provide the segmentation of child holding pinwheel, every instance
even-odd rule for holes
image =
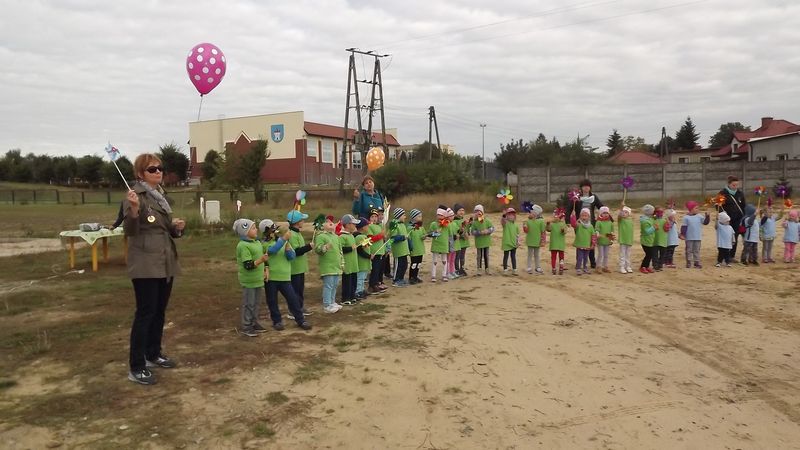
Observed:
[[[491,222],[484,214],[484,207],[479,204],[474,207],[472,223],[470,227],[470,232],[474,237],[475,245],[477,252],[477,270],[479,276],[482,267],[486,275],[490,275],[489,266],[489,249],[491,245],[491,235],[495,230]]]
[[[564,221],[565,216],[565,212],[564,208],[557,208],[553,214],[553,221],[546,224],[546,231],[550,233],[549,243],[550,242],[549,248],[551,255],[551,259],[552,275],[563,275],[564,269],[564,257],[566,237],[567,225]],[[558,272],[556,271],[558,266]]]
[[[618,240],[620,245],[619,264],[619,269],[620,273],[633,273],[631,266],[631,250],[633,243],[633,227],[632,210],[627,206],[623,206],[618,215]]]
[[[699,215],[699,203],[695,201],[689,201],[686,203],[687,215],[683,216],[679,235],[679,239],[685,240],[685,246],[686,268],[703,268],[700,259],[700,253],[702,238],[702,225],[709,225],[710,219],[709,214]]]
[[[787,218],[783,223],[784,231],[784,235],[783,239],[784,243],[784,263],[791,263],[795,262],[795,250],[798,242],[800,242],[800,213],[796,210],[790,210]]]
[[[409,248],[408,231],[405,223],[407,218],[404,208],[398,208],[393,209],[393,219],[390,223],[389,240],[390,238],[392,248],[391,252],[394,258],[394,268],[395,268],[392,287],[404,287],[409,285],[405,280],[405,275],[408,265],[408,256],[410,252]]]
[[[311,325],[305,320],[298,296],[291,283],[291,261],[297,257],[289,242],[292,234],[288,231],[279,236],[278,229],[270,219],[264,219],[258,225],[263,237],[262,245],[265,253],[269,255],[269,276],[265,283],[266,299],[273,328],[278,332],[285,328],[278,303],[279,292],[285,299],[288,307],[289,313],[298,326],[307,330],[311,329]]]
[[[640,242],[645,255],[640,266],[640,272],[645,274],[655,272],[650,266],[653,261],[656,225],[654,214],[656,208],[648,203],[642,207],[642,213],[639,218],[640,224]]]
[[[356,230],[357,219],[353,216],[349,214],[345,214],[340,220],[341,230],[339,236],[339,243],[341,247],[344,262],[343,267],[341,281],[341,296],[343,305],[352,305],[356,303],[357,280],[359,267],[356,241],[353,234]]]
[[[388,288],[382,283],[383,265],[383,258],[385,254],[384,236],[384,230],[382,225],[379,221],[379,209],[373,209],[369,215],[369,219],[370,223],[367,229],[367,233],[373,243],[369,248],[370,250],[372,265],[369,278],[369,294],[379,294],[384,292]]]
[[[540,262],[540,249],[546,240],[546,222],[542,216],[543,210],[541,206],[534,204],[528,206],[526,201],[522,208],[528,213],[528,218],[523,225],[523,230],[526,236],[525,240],[528,249],[527,256],[527,273],[531,274],[534,273],[534,262],[535,264],[535,274],[544,274]]]
[[[356,300],[363,300],[368,296],[366,282],[368,278],[371,267],[371,256],[369,252],[371,241],[367,233],[367,228],[370,222],[366,219],[361,217],[356,225],[356,232],[352,234],[356,242],[356,251],[358,263],[358,268],[356,284]]]
[[[447,218],[448,214],[446,209],[438,208],[436,213],[437,215],[436,220],[429,225],[429,235],[432,239],[431,250],[432,259],[431,278],[431,282],[436,282],[437,266],[441,261],[442,267],[442,281],[448,281],[447,273],[447,261],[449,252],[450,222]]]
[[[423,220],[421,211],[417,209],[411,209],[409,212],[409,219],[410,217],[408,237],[410,259],[409,284],[413,285],[423,282],[419,277],[419,273],[425,250],[424,240],[427,236],[427,232],[423,224]]]
[[[467,276],[465,269],[465,259],[466,249],[469,248],[469,235],[467,230],[472,218],[465,220],[465,209],[463,205],[457,203],[452,207],[455,213],[455,217],[453,222],[455,225],[455,248],[456,252],[455,259],[455,274],[458,276]]]
[[[343,272],[342,268],[344,264],[342,251],[340,241],[334,232],[335,228],[334,220],[333,216],[326,216],[322,231],[316,235],[314,249],[315,253],[319,256],[319,269],[323,284],[322,293],[322,300],[325,313],[336,313],[343,307],[335,302],[338,283]]]
[[[300,306],[303,312],[307,317],[310,313],[306,310],[304,301],[305,273],[309,270],[307,253],[312,250],[312,243],[306,243],[301,233],[305,220],[308,219],[308,215],[301,212],[301,207],[306,204],[306,193],[301,190],[297,190],[295,198],[294,209],[287,214],[287,220],[289,227],[290,236],[289,243],[295,252],[295,257],[291,262],[291,283],[294,290],[298,297]]]
[[[760,221],[756,216],[756,207],[751,204],[746,204],[744,214],[741,224],[744,229],[743,238],[744,244],[740,262],[744,265],[752,264],[753,265],[758,265],[758,244],[760,237]]]
[[[449,207],[446,208],[447,214],[447,218],[449,222],[449,230],[450,236],[448,242],[448,255],[447,266],[448,270],[447,274],[448,278],[452,280],[458,278],[460,275],[456,273],[455,263],[457,251],[456,247],[457,243],[457,238],[458,226],[455,221],[455,211]]]
[[[519,228],[516,222],[516,210],[509,206],[505,211],[501,219],[501,223],[503,231],[502,243],[503,257],[503,270],[506,275],[508,272],[508,261],[510,256],[512,271],[513,275],[517,276],[516,252],[519,242]]]
[[[589,269],[589,252],[593,249],[596,242],[596,234],[593,226],[591,222],[591,211],[587,208],[582,208],[577,219],[574,214],[570,217],[571,225],[575,231],[574,245],[576,249],[576,275],[580,276],[582,273],[587,275],[591,273]]]
[[[597,262],[598,272],[602,272],[609,273],[608,263],[610,250],[610,247],[616,238],[614,234],[614,223],[610,213],[610,209],[606,206],[602,206],[599,210],[599,215],[595,225],[595,230],[597,237],[597,250],[598,248]]]

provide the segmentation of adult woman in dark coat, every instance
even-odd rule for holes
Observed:
[[[727,186],[720,191],[719,194],[725,196],[726,200],[722,208],[731,218],[730,224],[734,231],[734,242],[730,253],[732,261],[737,261],[735,256],[739,237],[743,234],[740,230],[741,222],[744,216],[744,212],[746,204],[744,193],[739,187],[739,179],[732,175],[727,178]]]
[[[130,337],[130,365],[129,380],[144,385],[155,384],[156,378],[149,369],[158,367],[163,368],[175,368],[175,363],[163,354],[161,346],[166,309],[169,301],[174,277],[180,274],[175,238],[182,236],[185,225],[184,220],[172,218],[172,210],[166,199],[160,186],[164,174],[160,159],[153,154],[142,154],[134,161],[134,172],[139,180],[128,193],[123,206],[125,212],[124,225],[125,234],[128,238],[128,271],[133,285],[136,302],[136,309]]]
[[[592,185],[590,180],[585,179],[580,182],[580,200],[576,202],[568,201],[566,214],[567,220],[574,213],[577,217],[582,209],[586,208],[590,210],[591,224],[595,225],[596,221],[595,214],[595,210],[600,208],[605,205],[600,200],[598,196],[592,192]],[[589,257],[591,268],[596,268],[595,252],[593,248],[589,253]]]

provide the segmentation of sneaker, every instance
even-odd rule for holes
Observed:
[[[592,274],[591,270],[587,269],[583,269],[583,271],[585,275],[589,275]]]
[[[542,268],[540,267],[539,267],[535,269],[535,273],[539,275],[542,275],[544,273]]]
[[[512,275],[514,276],[518,276],[518,274],[517,269],[512,269]]]
[[[367,296],[365,292],[359,292],[357,293],[356,294],[356,299],[361,300],[366,299]]]
[[[313,314],[314,313],[309,311],[305,308],[302,308],[302,312],[304,317],[309,316]]]
[[[621,268],[620,268],[619,272],[622,274],[626,274],[627,272],[625,268],[623,267]]]
[[[297,325],[302,329],[305,330],[310,330],[312,329],[312,325],[309,323],[305,321],[304,321]]]
[[[442,279],[443,282],[448,282],[449,280],[450,279],[446,276],[443,276]]]
[[[649,268],[644,267],[640,267],[640,272],[644,274],[646,274],[650,273],[648,269]]]
[[[378,289],[381,289],[379,290],[384,291],[388,289],[388,287],[384,284],[382,282],[378,285]]]
[[[348,300],[350,299],[346,300],[343,300],[341,304],[341,305],[350,306],[354,305],[356,303],[352,300]]]
[[[627,267],[626,270],[627,273],[634,273],[633,269],[631,267]]]
[[[392,287],[396,287],[400,288],[405,287],[408,285],[402,280],[397,280],[392,283]]]
[[[243,330],[242,329],[241,334],[248,337],[256,337],[260,334],[258,332],[253,329],[249,330]]]
[[[378,295],[384,292],[382,291],[376,287],[370,287],[369,290],[370,294],[373,295]]]
[[[698,269],[702,269],[702,265],[699,263],[695,263],[694,266],[694,268]]]
[[[253,328],[253,332],[254,331],[257,333],[263,333],[267,331],[268,330],[259,324],[257,322],[256,324]]]
[[[557,274],[557,270],[556,269],[552,269],[552,274],[555,275]]]
[[[128,372],[128,379],[133,382],[144,385],[152,385],[156,384],[156,379],[152,372],[146,369],[141,370]]]
[[[582,271],[578,270],[576,270],[576,274],[577,276],[581,276],[582,275]]]
[[[279,322],[272,325],[272,328],[277,331],[283,331],[285,328],[284,324],[281,322]]]
[[[728,268],[732,267],[731,263],[727,263],[726,262],[725,267]]]
[[[293,314],[289,313],[288,312],[287,317],[290,320],[295,320],[295,318]]]
[[[603,267],[602,270],[602,272],[606,273],[610,273],[611,271],[607,268],[609,267]]]
[[[161,368],[172,368],[176,367],[176,363],[167,357],[163,355],[159,355],[159,356],[152,360],[146,360],[146,368],[152,368],[156,367]]]
[[[462,269],[461,272],[461,276],[465,277],[469,276],[468,275],[465,269]]]
[[[416,279],[415,277],[415,281],[419,284],[424,282],[423,281],[421,278],[417,277]]]
[[[686,266],[687,269],[692,267],[691,263],[688,262],[687,261]]]
[[[717,263],[716,262],[715,267],[722,267],[721,264],[722,263]]]
[[[414,285],[418,284],[418,281],[416,279],[412,278],[409,281],[409,285]]]
[[[338,312],[340,309],[333,305],[329,305],[329,306],[324,307],[324,312],[330,314],[332,314]]]
[[[435,283],[437,281],[436,277],[432,277],[431,280],[432,283]]]

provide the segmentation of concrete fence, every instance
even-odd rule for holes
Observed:
[[[553,203],[564,193],[577,186],[582,179],[587,178],[592,181],[593,191],[604,200],[620,200],[623,194],[621,180],[628,175],[634,179],[635,185],[627,194],[628,199],[647,199],[697,196],[699,200],[715,193],[725,186],[729,175],[736,175],[741,181],[740,185],[748,198],[753,197],[752,190],[755,186],[764,185],[770,188],[781,178],[785,178],[794,186],[800,188],[800,159],[779,161],[747,162],[746,161],[628,165],[608,165],[588,167],[544,167],[519,169],[515,187],[521,202],[526,200]]]

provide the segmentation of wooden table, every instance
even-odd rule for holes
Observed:
[[[114,237],[123,237],[124,243],[123,248],[124,258],[127,259],[127,238],[125,237],[123,228],[119,227],[113,230],[105,229],[87,232],[78,230],[69,230],[60,232],[59,235],[62,239],[66,239],[68,244],[68,249],[69,265],[70,269],[75,269],[75,244],[78,238],[83,240],[91,246],[92,264],[93,273],[98,271],[98,242],[102,244],[103,262],[108,263],[108,239]]]

